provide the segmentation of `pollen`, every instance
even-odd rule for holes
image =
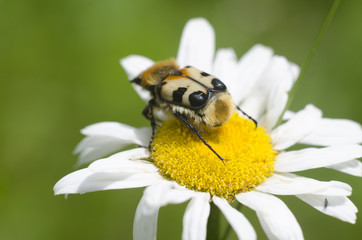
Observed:
[[[212,195],[223,197],[232,202],[236,194],[249,191],[272,175],[273,171],[276,152],[272,147],[270,137],[262,127],[255,127],[254,123],[247,119],[241,118],[238,114],[234,114],[230,120],[225,124],[219,127],[210,129],[205,128],[199,133],[206,141],[219,155],[228,160],[222,161],[191,131],[182,123],[176,120],[170,120],[163,123],[156,133],[152,146],[153,150],[151,156],[154,163],[159,169],[159,172],[166,178],[195,191],[208,192]]]

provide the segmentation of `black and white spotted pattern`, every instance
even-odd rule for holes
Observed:
[[[186,67],[179,70],[179,73],[177,74],[167,76],[158,87],[157,92],[161,100],[170,103],[192,109],[199,109],[205,106],[211,96],[216,92],[226,92],[227,88],[223,82],[211,75],[205,72],[199,70],[193,67]]]

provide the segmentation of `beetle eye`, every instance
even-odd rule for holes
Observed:
[[[189,100],[192,107],[200,107],[204,105],[206,103],[207,99],[207,95],[204,93],[200,91],[198,91],[189,95]]]
[[[211,82],[214,87],[214,91],[215,90],[223,91],[226,90],[226,85],[220,80],[216,78],[213,78]]]

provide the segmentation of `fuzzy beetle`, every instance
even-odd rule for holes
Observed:
[[[257,127],[257,122],[251,117],[241,110],[233,101],[231,96],[227,90],[226,85],[219,79],[205,72],[199,70],[191,66],[187,66],[181,69],[175,60],[167,60],[156,63],[130,82],[140,85],[150,92],[152,97],[142,114],[151,122],[152,134],[149,147],[153,141],[156,125],[154,114],[154,107],[161,108],[163,111],[171,113],[191,130],[195,134],[199,137],[202,142],[221,160],[227,160],[222,157],[204,140],[196,126],[218,127],[226,123],[237,109],[254,122]]]

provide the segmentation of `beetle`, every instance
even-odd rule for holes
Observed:
[[[187,66],[180,69],[179,64],[173,59],[164,61],[157,62],[131,81],[133,83],[139,85],[150,92],[152,97],[143,111],[143,115],[151,122],[152,134],[149,145],[150,150],[154,138],[156,126],[154,112],[154,108],[159,108],[164,111],[173,114],[174,117],[180,121],[196,135],[221,161],[228,160],[220,156],[204,139],[200,134],[201,130],[196,127],[204,126],[209,127],[217,127],[226,123],[231,117],[236,110],[240,111],[257,125],[256,121],[242,110],[234,103],[230,94],[227,90],[226,85],[219,79],[192,66]]]

